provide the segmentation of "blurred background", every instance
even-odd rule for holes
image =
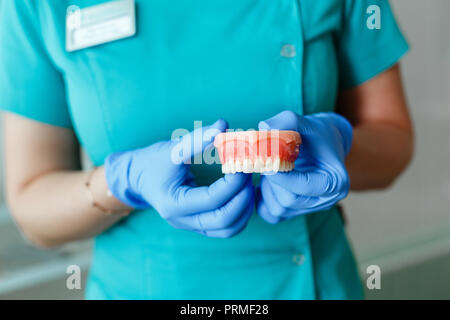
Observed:
[[[359,263],[362,280],[366,282],[368,265],[378,265],[381,269],[381,290],[366,290],[367,299],[450,299],[450,79],[450,0],[390,0],[399,22],[411,45],[411,51],[402,62],[402,70],[411,111],[416,129],[416,154],[411,166],[389,191],[365,193],[352,193],[344,203],[348,224],[347,228]],[[85,277],[90,266],[91,242],[76,243],[54,251],[42,251],[34,248],[25,242],[11,220],[4,203],[3,190],[1,188],[0,209],[0,299],[83,299],[83,290],[68,290],[66,286],[66,268],[70,265],[81,266],[83,276],[82,289],[85,285]],[[1,168],[0,177],[4,174]]]

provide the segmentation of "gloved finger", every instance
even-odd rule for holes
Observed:
[[[224,120],[218,120],[213,124],[209,126],[198,128],[182,137],[180,141],[174,144],[171,151],[171,161],[175,164],[182,164],[180,163],[190,164],[193,157],[204,152],[213,142],[216,135],[225,131],[228,127],[228,123]]]
[[[229,238],[234,236],[238,234],[245,229],[254,211],[254,201],[248,203],[248,205],[243,214],[232,226],[224,229],[218,230],[208,230],[203,233],[208,237],[223,238]]]
[[[318,211],[327,209],[331,207],[337,200],[337,195],[333,196],[321,197],[311,197],[299,196],[286,190],[282,187],[276,184],[269,184],[275,197],[278,202],[284,209],[282,215],[283,218],[288,219],[292,217],[311,212],[311,210]],[[274,215],[272,211],[269,210],[273,216],[277,216],[277,214]]]
[[[336,190],[336,184],[337,180],[333,174],[320,170],[311,170],[305,171],[298,169],[296,169],[290,172],[280,172],[274,175],[265,176],[270,182],[278,185],[295,194],[303,196],[320,196],[328,194],[333,194]]]
[[[330,112],[318,113],[313,116],[299,116],[297,123],[297,131],[301,134],[304,139],[304,143],[307,144],[309,143],[308,135],[312,137],[315,135],[320,134],[323,128],[328,128],[332,127],[335,129],[336,135],[340,136],[340,139],[338,139],[342,144],[343,148],[344,156],[348,154],[351,148],[353,136],[353,128],[349,121],[344,117],[338,114]],[[318,121],[320,118],[320,122]]]
[[[318,211],[327,210],[333,207],[338,201],[337,196],[331,197],[299,197],[297,202],[288,209],[284,215],[284,217],[289,218],[300,215]]]
[[[251,179],[245,188],[235,197],[229,201],[226,205],[220,208],[215,210],[212,215],[199,215],[199,221],[204,230],[208,230],[225,229],[233,225],[242,215],[248,207],[249,205],[254,206],[254,190]]]
[[[271,118],[260,122],[258,126],[260,130],[269,130],[273,129],[284,130],[292,130],[297,131],[304,136],[311,135],[317,131],[317,122],[313,121],[309,116],[300,116],[292,111],[284,111]],[[317,119],[321,118],[331,122],[339,131],[343,139],[345,153],[347,154],[351,148],[353,128],[349,121],[344,117],[338,114],[331,112],[326,113],[318,113],[313,116]]]
[[[299,210],[293,209],[286,209],[282,217],[277,217],[272,215],[266,205],[263,201],[261,201],[257,203],[257,210],[258,214],[262,219],[271,224],[276,224],[283,221],[287,220],[300,215],[302,214],[306,214],[311,212],[311,208],[304,208]],[[324,210],[326,209],[319,209],[316,211]]]
[[[261,195],[267,208],[271,214],[272,215],[276,217],[282,217],[284,214],[286,210],[278,201],[274,193],[270,183],[267,179],[266,176],[262,176],[260,181],[261,191]]]
[[[289,130],[298,131],[298,120],[299,116],[295,112],[291,111],[284,111],[279,113],[273,117],[263,121],[259,122],[258,126],[259,130]]]
[[[264,200],[262,197],[260,187],[258,187],[256,191],[256,206],[257,212],[260,217],[267,222],[271,224],[275,224],[283,220],[282,218],[273,216],[268,209]]]
[[[274,183],[271,183],[270,185],[275,196],[277,200],[280,204],[283,207],[289,209],[299,201],[300,196],[287,190],[279,185]]]
[[[284,216],[287,220],[293,217],[305,214],[309,214],[313,212],[315,212],[327,210],[331,209],[334,205],[336,203],[331,203],[327,202],[320,205],[314,206],[308,207],[310,208],[293,209],[289,209]]]
[[[308,116],[298,116],[295,112],[287,110],[280,113],[269,119],[260,122],[258,126],[260,130],[271,130],[275,129],[282,130],[291,130],[299,132],[303,136],[307,136],[313,134],[317,131],[317,121],[315,122]],[[315,117],[319,114],[315,114],[314,117]]]
[[[187,216],[180,216],[171,220],[174,226],[181,229],[212,230],[224,229],[233,225],[241,216],[250,203],[254,203],[254,193],[251,181],[233,198],[223,206],[212,211],[204,212]]]
[[[341,136],[343,142],[344,152],[346,156],[351,148],[353,137],[353,128],[350,122],[344,117],[338,114],[334,113],[319,113],[314,116],[325,119],[332,122],[339,132]]]
[[[251,179],[251,175],[240,173],[228,174],[219,179],[209,186],[193,187],[183,185],[179,187],[173,192],[171,201],[175,204],[176,210],[176,216],[181,216],[194,214],[202,212],[212,211],[223,206],[242,190]]]
[[[270,193],[267,194],[267,201],[265,201],[265,205],[268,211],[272,217],[266,217],[266,220],[269,219],[273,221],[278,221],[274,218],[280,218],[284,220],[291,218],[291,217],[300,215],[311,211],[312,207],[314,210],[318,198],[308,197],[299,196],[275,184],[271,184],[266,180],[263,184],[269,184],[273,195],[278,204],[282,207],[282,209],[277,206],[274,207],[270,205],[273,204],[274,200],[270,198]]]

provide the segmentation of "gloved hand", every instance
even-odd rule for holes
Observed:
[[[212,145],[214,138],[217,134],[226,130],[227,124],[224,120],[219,120],[211,126],[199,128],[184,136],[178,141],[163,141],[138,150],[110,154],[105,161],[106,180],[113,195],[126,204],[134,208],[145,208],[152,207],[170,224],[176,228],[190,230],[211,237],[223,238],[232,236],[244,229],[252,213],[254,206],[254,191],[251,180],[251,176],[246,174],[226,175],[209,186],[195,187],[189,168],[189,164],[192,157],[203,152]]]
[[[349,177],[345,167],[344,160],[351,147],[353,131],[350,123],[343,117],[334,113],[321,113],[308,116],[300,116],[290,111],[284,111],[269,119],[259,123],[259,130],[277,129],[282,130],[294,130],[299,132],[302,138],[299,155],[295,163],[295,169],[290,172],[282,172],[272,175],[265,175],[261,177],[260,184],[257,189],[257,210],[259,215],[268,222],[274,224],[289,218],[300,215],[328,209],[348,195],[350,185]]]

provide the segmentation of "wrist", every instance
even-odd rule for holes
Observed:
[[[125,204],[118,199],[113,195],[109,189],[105,179],[104,167],[97,167],[88,173],[85,179],[85,186],[86,194],[91,206],[106,214],[122,214],[126,215],[130,213],[133,209],[133,208]]]
[[[132,168],[130,168],[130,163],[132,163],[132,153],[128,152],[121,153],[113,153],[106,158],[104,167],[103,168],[103,178],[108,189],[111,195],[123,204],[129,207],[139,209],[144,209],[149,207],[149,204],[140,197],[133,189],[130,184],[130,172]]]

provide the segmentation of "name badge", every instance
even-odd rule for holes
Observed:
[[[66,50],[70,52],[134,36],[136,32],[136,23],[135,0],[117,0],[81,9],[77,6],[72,5],[67,8],[66,19]]]

